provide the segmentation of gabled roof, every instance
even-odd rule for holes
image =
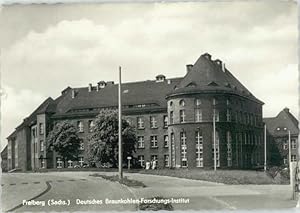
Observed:
[[[85,109],[101,108],[108,107],[117,107],[118,103],[118,84],[111,84],[102,88],[98,91],[94,89],[90,92],[88,91],[88,87],[78,88],[73,88],[76,97],[72,98],[72,91],[68,91],[61,99],[57,105],[56,112],[55,116],[59,116],[68,113],[74,113],[74,110]],[[148,104],[153,108],[166,108],[167,102],[165,98],[167,93],[171,92],[176,84],[178,84],[183,78],[173,78],[161,82],[151,81],[147,81],[126,83],[122,83],[122,105],[127,106],[139,105]],[[126,107],[123,108],[126,110]]]
[[[268,131],[271,135],[276,136],[283,136],[288,134],[288,130],[289,132],[290,130],[292,135],[296,135],[299,133],[298,122],[296,118],[290,113],[288,108],[284,108],[276,117],[269,118],[265,118],[263,119],[266,125]]]
[[[200,57],[196,62],[189,70],[181,82],[177,85],[175,89],[170,95],[178,93],[191,92],[195,91],[199,92],[204,91],[202,92],[209,91],[222,91],[229,92],[250,98],[263,104],[262,102],[255,98],[247,88],[240,82],[235,78],[229,70],[222,66],[222,62],[218,59],[213,61],[210,55],[206,53],[200,56]],[[189,85],[193,85],[192,87]]]

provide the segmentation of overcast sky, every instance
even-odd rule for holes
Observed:
[[[196,61],[200,55],[206,52],[210,53],[214,59],[219,58],[226,63],[226,67],[258,98],[265,103],[263,108],[264,116],[276,116],[284,107],[288,107],[294,115],[298,116],[297,91],[298,86],[297,57],[297,4],[291,1],[245,2],[213,2],[121,4],[84,4],[30,5],[24,6],[20,5],[2,6],[0,14],[0,44],[2,48],[1,67],[1,84],[6,94],[1,99],[2,122],[1,141],[2,145],[6,144],[5,138],[44,100],[49,96],[55,98],[59,96],[61,91],[68,86],[75,87],[87,86],[89,82],[94,84],[101,80],[117,80],[117,71],[119,64],[124,68],[123,77],[125,81],[134,81],[152,79],[158,74],[163,74],[169,77],[181,77],[186,73],[185,65]]]

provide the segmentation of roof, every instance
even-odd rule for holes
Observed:
[[[213,61],[208,53],[201,55],[194,65],[190,67],[186,75],[183,79],[169,95],[172,95],[180,93],[194,92],[221,91],[240,95],[254,100],[260,102],[262,105],[263,103],[253,96],[249,90],[240,82],[233,76],[231,72],[222,65],[222,61],[218,59]]]
[[[173,78],[161,82],[153,81],[146,81],[126,83],[122,83],[122,103],[124,106],[124,110],[131,108],[141,109],[145,110],[145,107],[149,106],[153,109],[154,108],[167,108],[167,102],[165,98],[167,93],[171,92],[175,86],[183,79],[181,78]],[[78,88],[73,88],[75,91],[75,96],[73,99],[69,90],[61,99],[57,105],[56,112],[55,116],[60,116],[65,114],[76,113],[76,111],[80,112],[81,109],[85,109],[86,111],[95,109],[99,108],[112,107],[117,107],[118,103],[118,84],[111,84],[102,88],[98,91],[94,89],[89,93],[88,87]]]
[[[284,136],[288,134],[288,131],[290,131],[292,135],[298,135],[299,132],[298,123],[297,119],[291,114],[288,108],[284,108],[276,117],[268,118],[264,118],[263,120],[265,123],[268,131],[271,135],[276,136]]]

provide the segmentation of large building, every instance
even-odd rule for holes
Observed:
[[[289,150],[291,150],[291,157],[290,161],[295,162],[299,159],[298,150],[298,138],[299,134],[298,121],[291,113],[288,108],[284,108],[276,117],[266,118],[263,119],[266,125],[267,129],[267,146],[268,144],[267,151],[268,149],[267,158],[267,164],[271,166],[288,166],[289,156]],[[290,136],[290,148],[289,145],[289,134]]]
[[[123,108],[124,118],[137,128],[137,150],[133,157],[143,166],[145,162],[153,160],[157,161],[158,168],[213,168],[215,160],[218,168],[252,168],[258,165],[262,165],[263,159],[263,136],[262,107],[263,103],[259,100],[238,81],[219,59],[212,60],[211,55],[206,53],[199,58],[194,65],[187,65],[185,77],[179,78],[167,78],[163,75],[157,75],[155,80],[126,83],[122,84]],[[70,120],[77,126],[79,135],[82,140],[81,153],[77,162],[68,161],[68,167],[72,167],[76,164],[83,164],[86,160],[87,138],[94,124],[94,120],[100,109],[117,109],[118,102],[118,85],[113,82],[100,81],[97,85],[80,88],[72,88],[68,87],[62,91],[61,95],[57,99],[48,98],[30,115],[15,130],[8,138],[8,170],[18,168],[22,170],[32,170],[46,168],[59,168],[63,166],[60,156],[47,149],[46,135],[51,129],[55,121]],[[214,153],[214,143],[216,151]]]

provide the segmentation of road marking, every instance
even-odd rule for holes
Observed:
[[[218,197],[210,196],[212,197],[207,197],[209,198],[222,205],[223,205],[229,209],[234,210],[238,209],[234,206],[233,206],[226,202],[222,200],[217,198]]]
[[[57,182],[64,182],[64,180],[57,180]]]
[[[12,184],[8,184],[11,185],[16,185],[16,183],[10,183]]]
[[[40,184],[40,182],[33,182],[33,184]]]
[[[69,181],[76,181],[74,179],[70,179]]]
[[[86,179],[85,179],[81,179],[79,180],[86,181]]]
[[[22,182],[24,183],[20,183],[23,184],[28,184],[28,182]]]

